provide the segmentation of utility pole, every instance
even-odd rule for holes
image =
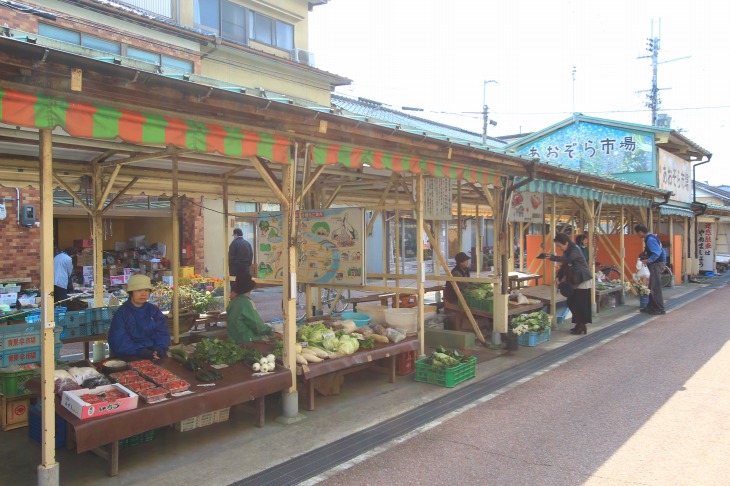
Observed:
[[[487,129],[489,124],[488,111],[488,106],[486,102],[486,85],[489,83],[495,83],[500,84],[495,80],[484,80],[483,101],[483,108],[482,112],[483,118],[482,145],[487,145]],[[496,122],[492,121],[491,124],[496,127]]]
[[[654,24],[652,19],[651,37],[647,39],[647,50],[651,53],[650,56],[641,56],[640,59],[650,57],[652,62],[652,82],[650,90],[644,90],[638,92],[648,92],[647,97],[649,101],[645,103],[647,107],[651,109],[652,113],[651,126],[657,126],[658,112],[661,102],[658,91],[672,88],[658,88],[658,65],[661,64],[689,58],[690,56],[685,56],[680,58],[659,62],[658,58],[659,56],[661,38],[661,19],[659,19],[659,33],[655,38],[654,33]]]

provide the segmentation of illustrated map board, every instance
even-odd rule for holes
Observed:
[[[328,283],[342,285],[363,286],[364,282],[365,240],[364,208],[337,208],[333,209],[299,211],[297,215],[298,231],[298,252],[297,281],[307,283]],[[279,211],[270,213],[261,213],[257,220],[257,241],[256,250],[258,278],[264,280],[281,281],[284,271],[284,256],[286,249],[285,244],[282,240],[282,215]]]

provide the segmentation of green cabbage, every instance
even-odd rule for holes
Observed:
[[[325,350],[333,352],[338,350],[339,348],[340,343],[339,339],[333,336],[326,338],[322,344],[325,349]]]
[[[344,336],[340,339],[340,343],[337,350],[342,353],[348,355],[355,353],[359,347],[359,344],[356,339]]]

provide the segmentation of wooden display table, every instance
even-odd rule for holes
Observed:
[[[419,342],[416,337],[410,337],[397,343],[385,344],[375,344],[375,348],[367,350],[359,350],[354,354],[338,358],[325,360],[320,363],[313,363],[297,366],[297,374],[302,382],[306,398],[306,410],[314,410],[315,391],[314,378],[334,373],[351,373],[373,365],[377,360],[386,359],[388,370],[388,378],[390,383],[395,383],[395,358],[402,353],[418,350]]]
[[[527,287],[527,283],[534,280],[536,284],[539,279],[543,278],[543,276],[539,274],[530,274],[518,272],[510,272],[509,277],[510,289],[513,290],[521,289]]]
[[[617,305],[624,305],[624,288],[620,286],[604,289],[595,289],[596,301],[596,314],[600,314],[601,301],[601,297],[610,295],[615,294],[616,300]]]
[[[73,430],[75,437],[75,446],[77,453],[92,451],[109,461],[109,476],[118,475],[119,440],[206,413],[211,412],[249,401],[254,401],[257,416],[256,425],[263,428],[265,411],[264,396],[289,388],[292,384],[291,372],[283,367],[265,376],[253,377],[251,368],[241,363],[237,363],[221,370],[225,377],[215,382],[215,386],[197,387],[201,382],[196,379],[193,374],[171,358],[167,358],[156,363],[191,383],[192,394],[171,398],[165,401],[153,404],[146,404],[140,397],[138,408],[116,414],[83,420],[79,419],[60,404],[60,400],[56,399],[56,411],[68,424]]]
[[[547,305],[550,305],[552,300],[552,285],[536,285],[538,286],[524,287],[518,291],[526,297],[532,299],[540,300]],[[556,290],[556,304],[567,300],[560,292]]]

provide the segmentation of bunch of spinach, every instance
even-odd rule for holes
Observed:
[[[229,365],[234,363],[243,359],[246,354],[244,350],[236,343],[230,339],[224,340],[204,338],[201,342],[195,344],[194,358],[198,360],[205,361],[213,365],[225,364]]]

